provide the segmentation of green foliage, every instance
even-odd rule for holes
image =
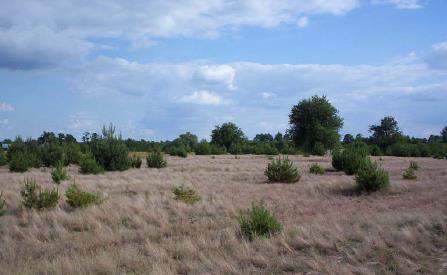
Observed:
[[[64,159],[65,165],[74,164],[79,164],[79,162],[82,156],[81,149],[80,145],[76,143],[72,142],[71,142],[63,145],[64,155]]]
[[[4,199],[3,198],[3,192],[0,192],[0,216],[3,216],[6,212],[6,203]]]
[[[87,154],[83,156],[82,156],[80,161],[79,164],[80,168],[79,172],[82,174],[99,174],[104,172],[104,170],[102,166],[98,164],[94,158],[91,155]]]
[[[379,125],[371,125],[369,128],[370,132],[372,132],[372,138],[373,142],[383,149],[398,142],[402,135],[399,129],[398,124],[394,117],[388,116],[382,119]]]
[[[53,182],[57,184],[60,184],[61,181],[67,180],[70,178],[68,173],[67,172],[67,171],[63,165],[62,162],[59,162],[56,166],[56,168],[52,170],[51,175]]]
[[[100,194],[98,193],[90,192],[82,190],[77,184],[73,183],[74,184],[70,184],[66,191],[65,195],[66,197],[66,201],[71,207],[76,208],[81,208],[86,207],[92,204],[96,204],[100,203],[102,199]]]
[[[357,145],[352,145],[342,151],[340,150],[334,150],[332,158],[332,165],[335,169],[339,171],[344,171],[348,175],[352,175],[358,172],[359,169],[368,162],[368,155],[367,151],[364,147]]]
[[[443,128],[441,132],[442,142],[447,143],[447,126]]]
[[[410,161],[410,163],[409,168],[414,170],[418,170],[419,168],[419,166],[417,162],[415,161]]]
[[[316,142],[313,147],[312,150],[312,154],[315,155],[324,156],[326,152],[326,150],[323,143],[319,142]]]
[[[131,164],[132,167],[135,168],[141,168],[142,163],[142,159],[136,156],[134,156],[130,158]]]
[[[185,202],[186,203],[192,204],[201,200],[201,198],[193,188],[184,187],[183,184],[182,186],[176,187],[173,190],[174,195],[176,200],[181,200]]]
[[[37,142],[28,139],[25,143],[20,137],[17,137],[13,143],[10,146],[7,153],[7,157],[9,161],[9,168],[11,172],[26,172],[29,168],[34,167],[41,167],[41,161],[39,155],[40,151]]]
[[[211,144],[211,154],[214,155],[223,155],[227,153],[226,147],[217,145],[215,144]]]
[[[52,166],[56,166],[59,162],[63,162],[64,160],[64,152],[63,147],[59,145],[54,143],[47,143],[41,146],[41,152],[40,157],[44,166],[48,167]]]
[[[6,154],[3,150],[3,149],[0,148],[0,166],[3,166],[7,164],[8,162],[8,160]]]
[[[268,165],[265,171],[265,174],[268,178],[270,182],[276,182],[291,183],[298,182],[300,178],[300,175],[297,168],[293,166],[293,162],[288,159],[288,157],[281,157],[281,156],[276,159],[272,160]]]
[[[307,151],[311,151],[317,142],[323,144],[324,149],[332,149],[339,141],[339,136],[338,131],[343,125],[343,120],[338,116],[338,112],[336,108],[334,108],[326,97],[313,96],[312,98],[303,100],[293,107],[289,116],[289,122],[291,126],[289,131],[296,146],[303,148]]]
[[[48,188],[42,189],[42,187],[36,183],[35,179],[27,178],[24,183],[24,187],[21,191],[22,201],[23,205],[28,208],[41,209],[48,208],[52,208],[56,206],[58,202],[59,198],[59,194],[55,188]]]
[[[216,126],[211,135],[211,143],[221,146],[224,146],[227,150],[230,149],[231,145],[235,143],[241,143],[246,140],[246,138],[242,130],[232,122],[226,122],[228,123],[224,123],[220,126]]]
[[[346,144],[350,144],[354,142],[354,138],[353,135],[349,134],[345,134],[344,138],[343,139],[343,143]]]
[[[96,160],[105,170],[112,171],[121,171],[129,169],[131,165],[131,162],[128,156],[129,152],[125,142],[119,137],[115,135],[115,129],[112,124],[107,128],[103,126],[103,136],[99,138],[92,139],[89,145],[91,153]]]
[[[258,204],[252,204],[252,208],[245,214],[241,213],[239,217],[239,222],[242,235],[243,235],[251,239],[258,236],[263,237],[269,237],[280,232],[282,229],[282,225],[272,213],[266,208],[262,202]]]
[[[415,170],[409,167],[410,168],[407,168],[404,172],[402,176],[403,179],[409,180],[413,180],[417,178],[416,173],[415,175]]]
[[[323,175],[325,173],[325,169],[317,163],[314,163],[310,166],[309,171],[312,174],[316,174]]]
[[[382,156],[383,154],[379,146],[375,144],[369,146],[369,154],[373,156]]]
[[[164,159],[163,154],[161,151],[155,151],[148,154],[146,159],[147,163],[147,166],[150,168],[162,168],[167,166],[167,161]]]
[[[377,165],[377,163],[370,161],[368,161],[360,168],[356,177],[356,182],[358,190],[361,191],[371,192],[380,190],[385,189],[389,186],[389,174],[384,170]]]
[[[195,151],[196,155],[210,155],[211,153],[211,145],[205,140],[200,141],[195,148]]]
[[[28,171],[29,168],[32,167],[31,163],[25,154],[26,153],[20,152],[15,152],[15,153],[11,155],[11,158],[9,162],[9,170],[12,172],[20,172],[22,173]]]
[[[196,148],[196,147],[198,143],[198,138],[196,135],[189,133],[191,132],[187,132],[183,134],[182,134],[176,139],[172,141],[172,145],[175,147],[183,147],[186,151],[187,152],[193,152],[194,148]]]
[[[187,158],[188,154],[187,150],[182,146],[178,147],[174,147],[170,148],[169,153],[172,156],[176,156],[184,158]]]

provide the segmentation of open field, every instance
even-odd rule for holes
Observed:
[[[6,167],[0,168],[0,186],[8,205],[8,213],[0,219],[0,274],[252,274],[299,273],[348,274],[388,273],[413,274],[418,273],[447,274],[447,161],[428,158],[405,158],[389,157],[375,158],[390,173],[391,187],[388,191],[358,196],[350,191],[354,185],[354,178],[332,170],[323,175],[310,175],[308,169],[313,162],[318,162],[326,168],[331,169],[330,157],[290,157],[300,169],[303,178],[296,184],[267,184],[263,172],[269,160],[264,156],[242,156],[238,159],[229,155],[219,156],[191,156],[186,159],[168,156],[168,167],[161,169],[142,168],[119,172],[107,172],[102,175],[80,175],[75,165],[68,168],[73,180],[86,189],[103,193],[109,198],[100,205],[74,211],[69,209],[62,198],[54,210],[34,211],[22,209],[20,193],[24,177],[33,177],[41,184],[52,186],[49,169],[32,169],[24,174],[10,173]],[[237,218],[240,211],[250,207],[251,203],[262,199],[284,225],[284,232],[269,239],[246,240],[240,237]],[[183,184],[194,187],[203,199],[191,206],[175,199],[171,188]],[[417,180],[402,180],[402,174],[411,159],[418,162]],[[67,187],[68,181],[61,184],[62,192]]]

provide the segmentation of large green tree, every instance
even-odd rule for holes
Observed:
[[[443,128],[441,132],[442,139],[444,143],[447,143],[447,126]]]
[[[242,130],[235,124],[231,122],[228,122],[216,127],[212,132],[211,139],[212,144],[216,144],[221,146],[225,146],[227,150],[234,144],[243,143],[246,139],[246,137]]]
[[[290,127],[288,131],[291,135],[295,145],[302,148],[307,151],[312,151],[316,147],[324,146],[324,149],[332,149],[340,141],[340,136],[338,132],[343,125],[343,120],[338,114],[338,110],[333,106],[325,96],[320,97],[316,95],[308,99],[303,100],[293,107],[289,116]]]
[[[383,149],[394,144],[398,142],[402,135],[401,131],[399,130],[398,123],[393,116],[385,116],[381,121],[379,125],[372,125],[369,127],[369,131],[372,132],[372,141]]]

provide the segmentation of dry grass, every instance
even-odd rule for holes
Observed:
[[[70,174],[83,189],[102,192],[109,198],[100,205],[73,211],[61,200],[58,209],[38,212],[21,209],[20,193],[23,177],[34,177],[40,184],[51,185],[50,170],[34,169],[24,174],[9,173],[6,168],[0,168],[0,186],[8,205],[8,211],[0,220],[0,274],[9,274],[252,274],[292,273],[357,274],[404,274],[425,273],[438,274],[447,273],[447,160],[417,159],[419,166],[418,179],[413,181],[402,180],[402,172],[409,165],[410,158],[383,157],[379,163],[390,173],[391,187],[388,191],[367,196],[352,195],[349,190],[354,186],[353,177],[330,170],[330,159],[322,157],[291,157],[301,172],[303,178],[296,184],[267,184],[263,173],[269,159],[262,156],[240,156],[239,160],[231,156],[191,156],[186,159],[168,156],[168,167],[163,169],[133,169],[123,172],[107,172],[102,175],[80,175],[75,167],[69,167]],[[249,208],[252,202],[262,199],[284,225],[284,232],[270,239],[256,239],[251,242],[240,237],[237,219],[240,210]],[[182,185],[194,187],[203,199],[193,206],[173,199],[172,187]],[[329,169],[325,175],[309,175],[309,166],[315,162]],[[64,192],[69,182],[60,185],[60,192]]]

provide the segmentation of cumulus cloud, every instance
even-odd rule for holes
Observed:
[[[180,100],[182,102],[195,104],[204,105],[218,105],[222,104],[222,100],[223,101],[221,97],[211,92],[204,90],[200,90],[202,91],[194,91],[192,94],[181,97]]]
[[[69,61],[78,61],[85,57],[95,49],[103,49],[110,46],[100,44],[101,39],[117,39],[124,43],[118,44],[130,44],[131,50],[154,45],[158,40],[179,37],[214,38],[226,33],[232,33],[245,26],[268,28],[272,28],[285,24],[296,24],[304,28],[308,23],[308,17],[320,14],[343,15],[358,7],[362,2],[358,0],[336,0],[326,1],[316,0],[298,1],[294,0],[238,1],[227,0],[159,1],[128,1],[112,0],[108,1],[94,0],[81,2],[64,0],[17,0],[2,4],[0,11],[0,67],[11,69],[31,69],[54,66]],[[421,4],[416,0],[371,0],[377,3],[390,3],[399,8],[418,8]]]
[[[228,89],[233,90],[237,88],[233,85],[234,80],[235,72],[233,68],[231,66],[227,65],[216,65],[208,66],[210,65],[206,65],[201,67],[200,66],[199,73],[200,77],[208,81],[216,83],[223,83],[227,85]]]
[[[11,105],[10,105],[5,102],[0,102],[0,111],[13,111],[16,109]]]
[[[431,52],[428,55],[426,59],[427,63],[434,69],[447,70],[447,42],[442,42],[436,44],[432,46]]]
[[[389,4],[393,5],[399,9],[419,9],[423,7],[424,6],[420,3],[423,1],[419,0],[372,0],[371,2],[374,4]]]

